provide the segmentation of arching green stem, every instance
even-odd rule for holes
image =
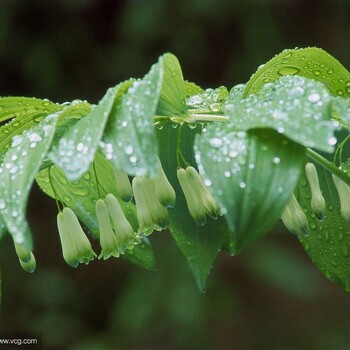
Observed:
[[[346,173],[341,170],[333,163],[329,161],[318,153],[313,150],[309,148],[306,148],[306,154],[313,160],[330,172],[335,175],[340,179],[344,181],[346,184],[350,186],[350,178]]]

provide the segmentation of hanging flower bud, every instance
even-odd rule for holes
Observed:
[[[156,179],[153,181],[155,181],[155,185],[156,195],[160,203],[165,207],[169,208],[173,208],[175,204],[176,196],[175,192],[173,188],[168,180],[164,171],[161,164],[160,160],[158,158],[158,166],[159,164],[158,171],[158,175]]]
[[[215,219],[220,215],[220,210],[214,198],[208,189],[204,184],[200,176],[195,168],[190,166],[185,169],[180,168],[177,172],[177,176],[186,199],[188,209],[192,217],[198,225],[204,225],[206,222],[206,214]]]
[[[132,190],[130,182],[128,176],[125,172],[121,171],[118,169],[114,169],[114,173],[117,193],[123,201],[128,202],[132,199]]]
[[[138,235],[136,235],[133,228],[129,222],[126,218],[118,201],[114,195],[108,194],[105,199],[108,210],[117,239],[119,250],[122,254],[126,249],[131,249],[136,244],[140,243],[141,241]]]
[[[286,205],[286,206],[282,212],[281,217],[281,219],[284,224],[288,230],[294,233],[295,233],[294,230],[295,229],[294,226],[293,218],[288,205]]]
[[[120,251],[116,235],[114,233],[111,225],[109,216],[108,209],[104,200],[98,199],[95,206],[97,219],[99,224],[99,235],[100,243],[102,250],[100,256],[99,254],[99,259],[103,258],[105,260],[109,258],[110,256],[119,257]]]
[[[333,181],[337,190],[340,202],[341,212],[341,214],[346,221],[350,224],[350,187],[343,181],[336,176],[332,174]]]
[[[314,164],[312,163],[307,163],[305,167],[305,172],[310,186],[311,194],[311,207],[316,216],[320,219],[323,217],[325,210],[326,204],[320,188],[319,181],[316,168]]]
[[[206,214],[215,219],[220,215],[220,210],[217,203],[207,187],[204,184],[200,176],[195,168],[189,165],[186,169],[187,175],[195,191],[199,196],[199,202],[203,204],[206,210]]]
[[[90,261],[93,260],[96,255],[92,249],[91,245],[82,228],[75,214],[71,208],[65,207],[63,211],[58,214],[57,219],[58,228],[62,247],[63,256],[65,260],[69,265],[73,267],[77,267],[80,262],[86,264]]]
[[[32,252],[30,252],[30,259],[28,261],[24,261],[20,259],[19,260],[21,266],[26,272],[33,273],[35,271],[36,267],[36,260]]]
[[[304,212],[300,206],[293,193],[292,196],[284,209],[282,213],[281,218],[286,227],[292,232],[296,234],[308,234],[308,223],[307,218]]]
[[[189,212],[191,216],[195,221],[198,225],[203,226],[206,222],[205,208],[199,201],[199,199],[193,188],[192,188],[187,174],[185,169],[179,168],[177,171],[177,176],[181,187],[184,194]]]
[[[145,235],[149,235],[155,230],[160,231],[168,226],[168,214],[167,209],[162,206],[158,200],[156,196],[154,181],[149,179],[146,179],[142,177],[134,177],[132,184],[133,191],[137,210],[137,215],[139,223],[140,223],[139,232],[143,232]]]

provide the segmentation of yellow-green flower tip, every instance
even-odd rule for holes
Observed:
[[[100,254],[99,259],[103,258],[105,260],[112,256],[119,257],[120,253],[117,238],[113,231],[110,220],[109,215],[108,209],[104,200],[100,199],[96,201],[95,210],[96,208],[96,214],[99,226],[99,234],[100,244],[102,249]]]
[[[141,243],[138,237],[135,233],[133,228],[125,216],[123,211],[116,197],[112,194],[107,194],[106,199],[105,199],[108,210],[117,239],[119,247],[120,252],[123,253],[127,249],[132,248],[136,244]]]
[[[140,225],[139,228],[139,232],[142,232],[146,236],[151,234],[155,230],[160,231],[164,229],[168,226],[168,212],[166,208],[162,206],[156,196],[154,181],[152,180],[136,176],[132,182],[132,186],[136,205],[137,213],[138,220]]]
[[[350,187],[343,181],[336,176],[332,174],[333,181],[337,190],[340,202],[341,212],[341,214],[346,221],[350,224]]]
[[[324,216],[324,214],[326,206],[325,200],[323,196],[320,188],[318,176],[316,168],[314,164],[312,163],[307,163],[305,167],[305,172],[310,186],[311,194],[311,207],[316,216],[320,219]]]
[[[21,266],[26,272],[33,273],[35,271],[36,267],[36,260],[32,252],[30,252],[30,259],[28,261],[24,261],[20,259],[19,260]]]
[[[32,258],[32,254],[31,250],[27,248],[22,244],[14,243],[16,253],[18,257],[21,261],[25,263],[29,262]]]
[[[293,194],[282,213],[281,218],[286,227],[292,232],[296,234],[304,234],[304,235],[308,233],[308,221],[306,216],[304,212],[300,206],[296,198]]]
[[[164,171],[161,164],[160,160],[158,158],[158,175],[156,179],[154,180],[156,193],[157,198],[161,204],[165,207],[169,208],[173,208],[175,204],[176,199],[176,195],[175,191],[168,180]]]
[[[116,188],[118,194],[123,201],[128,202],[132,199],[132,190],[131,186],[130,181],[127,174],[124,172],[114,168],[114,172]]]
[[[65,207],[63,211],[58,214],[57,218],[57,222],[59,234],[61,242],[63,256],[68,265],[73,267],[77,267],[81,263],[86,264],[93,260],[96,255],[92,249],[91,245],[82,228],[75,214],[71,208]]]

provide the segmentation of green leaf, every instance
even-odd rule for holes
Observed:
[[[196,151],[196,158],[201,173],[205,178],[206,185],[211,187],[214,194],[221,207],[229,227],[232,231],[231,244],[236,252],[242,249],[256,239],[266,233],[277,221],[298,180],[304,160],[305,154],[304,148],[271,130],[252,130],[247,133],[230,131],[227,124],[213,125],[207,126],[207,131],[197,136],[195,147]]]
[[[163,75],[160,63],[153,65],[153,66],[148,74],[142,80],[134,81],[122,98],[115,104],[103,139],[102,148],[107,158],[111,160],[117,168],[131,175],[140,176],[144,175],[155,176],[157,172],[157,142],[153,122],[153,117],[155,113],[160,95],[160,90],[162,85]]]
[[[178,115],[182,116],[186,114],[186,105],[185,101],[186,99],[185,84],[182,72],[181,67],[177,58],[171,53],[167,53],[160,58],[159,62],[162,68],[163,72],[163,81],[161,91],[160,99],[158,105],[156,114],[164,116],[174,116]]]
[[[65,132],[58,142],[54,144],[48,156],[50,159],[62,169],[70,180],[75,180],[80,178],[88,169],[93,160],[103,133],[108,117],[113,105],[115,97],[121,85],[109,89],[96,107],[85,117],[81,119]]]
[[[38,114],[43,115],[47,115],[62,109],[62,105],[58,105],[49,101],[35,98],[21,97],[0,97],[0,122],[2,122],[13,118],[17,118],[17,122],[28,115],[34,115]]]
[[[198,226],[188,212],[187,205],[176,175],[177,167],[176,153],[177,143],[176,144],[178,130],[167,124],[163,129],[158,131],[159,139],[159,149],[162,165],[165,172],[176,193],[176,203],[174,209],[169,209],[170,221],[169,229],[177,244],[182,252],[185,256],[193,273],[199,289],[204,291],[208,274],[217,255],[225,239],[228,228],[222,217],[217,220],[209,219],[205,226]],[[195,165],[193,146],[194,138],[196,131],[184,126],[182,129],[182,141],[181,146],[182,152],[186,159],[190,164]]]
[[[309,47],[309,48],[286,50],[277,55],[260,68],[251,77],[247,85],[244,93],[244,97],[249,95],[258,93],[263,85],[276,80],[285,75],[300,75],[312,79],[320,81],[325,84],[330,92],[342,96],[350,96],[350,73],[339,61],[323,50],[315,47]]]
[[[72,181],[71,183],[60,168],[56,166],[42,170],[36,175],[36,180],[42,190],[51,197],[55,198],[53,186],[58,196],[58,199],[73,210],[95,238],[99,237],[98,221],[95,212],[95,202],[100,196],[98,192],[93,165],[90,166],[88,170],[79,180]],[[98,152],[95,157],[94,163],[100,186],[101,196],[104,197],[108,193],[112,193],[118,198],[114,177],[113,166],[103,155]],[[127,250],[122,258],[124,258],[135,263],[140,266],[150,269],[155,269],[155,264],[152,249],[148,240],[144,238],[142,244],[135,246],[133,250]],[[123,211],[136,232],[138,228],[138,224],[135,207],[133,204],[120,201]]]
[[[305,146],[315,148],[327,152],[332,152],[336,143],[336,139],[334,136],[334,130],[339,128],[339,123],[331,120],[331,103],[332,99],[324,84],[298,76],[285,76],[275,82],[264,85],[258,95],[250,95],[246,98],[238,101],[239,90],[234,90],[232,97],[227,100],[223,106],[223,112],[230,117],[230,124],[232,129],[247,130],[257,128],[272,128],[285,135],[292,140]]]
[[[205,92],[204,91],[201,87],[194,83],[186,80],[184,81],[185,87],[185,92],[186,98],[188,98],[193,95],[201,93]]]
[[[30,249],[32,248],[32,242],[29,228],[25,218],[28,197],[35,175],[47,153],[53,138],[58,117],[58,113],[54,113],[45,118],[41,122],[30,129],[25,131],[20,135],[16,135],[12,140],[11,146],[5,154],[2,161],[0,173],[0,192],[2,195],[0,201],[0,212],[10,233],[16,243],[23,244]]]
[[[10,98],[0,98],[4,105],[3,118],[10,118],[15,117],[9,122],[0,127],[0,156],[2,156],[10,146],[11,140],[16,135],[20,135],[25,130],[27,130],[36,125],[46,116],[51,113],[57,112],[63,109],[64,105],[57,105],[48,101],[26,98],[8,97]]]
[[[304,173],[301,177],[296,190],[296,196],[308,219],[309,231],[307,235],[303,235],[299,234],[298,237],[305,250],[315,264],[325,276],[342,287],[346,292],[350,293],[350,261],[349,257],[350,237],[350,227],[348,222],[341,216],[339,197],[330,173],[322,168],[316,165],[320,185],[326,204],[324,215],[322,220],[318,219],[311,209],[311,192],[309,184]]]

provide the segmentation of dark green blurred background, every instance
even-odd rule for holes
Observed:
[[[61,255],[54,204],[34,187],[28,211],[29,219],[35,235],[35,252],[38,266],[35,274],[29,275],[21,270],[8,236],[0,244],[0,266],[2,273],[2,298],[0,332],[42,332],[44,349],[95,350],[112,349],[171,349],[310,350],[317,349],[344,350],[350,348],[350,298],[338,287],[327,280],[311,263],[296,239],[280,226],[237,257],[219,256],[211,274],[205,295],[198,291],[185,261],[167,232],[153,234],[152,239],[159,268],[157,272],[149,272],[119,260],[97,261],[74,270],[65,264]],[[47,98],[59,102],[80,98],[96,103],[108,87],[131,77],[142,77],[161,54],[167,51],[173,52],[181,62],[185,78],[206,87],[231,86],[248,80],[257,67],[285,48],[321,46],[350,69],[350,1],[274,0],[195,0],[191,1],[147,0],[58,0],[54,1],[14,0],[0,0],[0,96],[19,95]]]

